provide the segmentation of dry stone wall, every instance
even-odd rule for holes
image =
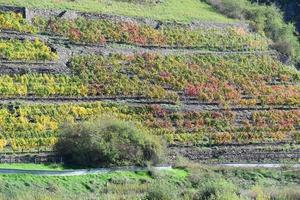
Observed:
[[[61,163],[63,162],[62,158],[52,153],[24,153],[22,154],[0,154],[0,163]]]
[[[223,163],[275,163],[284,161],[297,161],[300,157],[300,151],[299,147],[288,144],[283,145],[281,144],[267,144],[263,145],[227,145],[202,148],[204,147],[178,147],[174,146],[169,148],[171,153],[170,152],[170,157],[174,160],[178,155],[182,156],[190,160],[199,162],[204,163],[216,163],[214,162]]]
[[[297,162],[300,157],[300,149],[297,145],[293,144],[262,144],[258,145],[228,145],[209,147],[199,147],[177,146],[170,146],[169,148],[167,164],[174,164],[179,157],[183,157],[189,160],[205,164],[226,163],[270,163],[293,162]],[[19,154],[0,154],[0,163],[62,163],[63,161],[62,157],[58,156],[53,153],[23,153]]]

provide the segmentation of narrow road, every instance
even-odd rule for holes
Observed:
[[[0,174],[25,174],[41,176],[77,176],[82,175],[99,174],[119,171],[117,172],[126,171],[146,171],[150,169],[146,167],[118,167],[116,168],[106,168],[86,169],[64,170],[36,170],[14,169],[0,169]],[[300,164],[246,164],[213,164],[207,166],[238,168],[281,168],[286,167],[296,169],[300,169]],[[158,170],[170,170],[173,168],[170,166],[164,166],[162,167],[152,167],[153,169]]]
[[[35,170],[15,169],[0,169],[0,174],[27,174],[31,175],[48,176],[74,176],[83,175],[98,174],[111,172],[120,171],[146,171],[150,169],[146,167],[119,167],[117,168],[106,168],[86,169],[65,170]],[[160,170],[170,170],[173,168],[170,166],[165,166],[163,167],[152,167],[153,169]]]

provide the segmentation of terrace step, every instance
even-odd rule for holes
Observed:
[[[120,43],[110,42],[105,45],[97,45],[86,43],[76,43],[72,42],[66,38],[60,36],[49,34],[31,34],[21,33],[14,31],[10,31],[2,30],[0,33],[0,38],[4,39],[33,40],[36,38],[38,38],[57,51],[63,51],[69,49],[72,55],[80,53],[87,54],[96,53],[102,53],[106,54],[111,53],[117,53],[130,54],[138,52],[142,53],[145,52],[161,53],[162,55],[183,54],[188,54],[211,55],[218,55],[222,56],[229,55],[241,54],[268,55],[278,56],[277,52],[273,50],[259,51],[219,51],[199,50],[191,48],[166,47],[148,46],[136,46],[124,43]],[[61,56],[59,52],[59,57]]]
[[[72,20],[79,17],[87,19],[105,19],[113,21],[120,21],[133,22],[150,26],[154,28],[159,28],[163,26],[184,26],[191,29],[200,28],[208,29],[209,28],[222,29],[230,27],[241,28],[246,29],[244,30],[249,31],[249,25],[244,22],[220,23],[216,22],[212,22],[194,21],[190,23],[179,23],[175,21],[168,21],[164,22],[160,20],[155,20],[147,18],[122,16],[110,14],[100,13],[82,12],[70,10],[52,9],[47,9],[29,8],[13,6],[8,6],[0,5],[0,12],[10,12],[21,13],[23,17],[30,21],[35,17],[44,17],[47,19],[58,17],[64,19],[68,19]]]
[[[0,74],[4,74],[13,75],[17,74],[36,73],[59,74],[69,74],[71,73],[70,69],[65,66],[66,65],[62,63],[52,62],[41,62],[13,61],[0,61]]]
[[[19,102],[31,104],[50,104],[54,103],[57,104],[74,103],[97,102],[101,102],[108,103],[113,102],[117,104],[123,104],[136,107],[141,107],[147,105],[156,104],[160,105],[168,110],[194,111],[225,111],[242,112],[244,116],[246,111],[257,111],[280,110],[296,110],[300,109],[300,106],[278,105],[251,106],[231,106],[225,107],[212,103],[198,102],[200,103],[196,105],[186,104],[177,104],[173,102],[161,100],[150,100],[146,98],[142,97],[123,97],[125,96],[115,97],[96,96],[90,97],[77,97],[55,96],[50,97],[28,96],[17,96],[15,97],[0,97],[0,104],[4,104],[8,103]]]
[[[278,163],[282,160],[297,161],[300,157],[300,147],[291,145],[288,149],[286,145],[274,144],[263,145],[259,144],[260,145],[248,145],[232,146],[224,145],[216,148],[182,147],[170,147],[170,152],[171,157],[176,157],[176,155],[181,155],[191,160],[203,163],[237,163],[235,162],[244,163],[262,163],[267,162]]]

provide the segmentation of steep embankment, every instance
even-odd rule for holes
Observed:
[[[0,145],[2,152],[21,153],[20,156],[3,156],[2,161],[17,161],[25,159],[43,161],[54,159],[50,157],[34,157],[36,153],[44,151],[49,152],[56,143],[58,126],[65,121],[76,121],[92,119],[98,116],[113,116],[119,119],[131,121],[147,128],[150,134],[157,134],[166,139],[170,147],[172,159],[178,153],[193,160],[204,161],[268,161],[295,160],[299,159],[300,91],[300,73],[292,67],[284,65],[277,59],[279,55],[269,49],[270,40],[258,34],[249,32],[246,25],[241,23],[198,23],[182,24],[117,16],[69,11],[28,9],[5,7],[6,11],[20,12],[28,18],[9,12],[0,14],[1,21],[0,26],[1,30],[0,51],[1,58],[0,93],[2,105],[0,109],[0,118],[1,134]],[[32,157],[25,157],[23,152],[34,153]]]
[[[196,0],[187,0],[183,1],[173,0],[139,0],[135,1],[127,0],[103,0],[99,1],[91,0],[82,0],[78,1],[60,0],[59,1],[45,0],[41,1],[37,0],[0,0],[0,4],[14,6],[26,7],[31,8],[50,9],[73,10],[84,12],[101,13],[147,18],[168,21],[172,20],[188,22],[195,20],[213,22],[229,22],[233,21],[214,11],[211,6],[203,2]]]

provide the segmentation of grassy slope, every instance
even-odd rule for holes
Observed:
[[[7,163],[0,163],[0,169],[18,169],[35,170],[59,170],[68,169],[61,165],[57,164],[41,164],[23,163],[15,163],[11,164]]]
[[[0,0],[0,4],[7,5],[13,5],[31,7],[48,8],[52,8],[69,9],[82,11],[97,12],[109,13],[123,15],[133,16],[144,17],[163,20],[174,20],[187,22],[193,20],[211,21],[218,22],[229,22],[233,21],[218,13],[209,5],[198,0],[164,0],[163,3],[156,5],[141,5],[130,3],[123,2],[119,1],[105,0],[82,0],[78,1],[56,0],[42,0],[44,1],[36,0]]]
[[[42,176],[20,175],[0,175],[0,199],[77,199],[97,199],[107,194],[130,195],[134,197],[142,193],[146,192],[151,184],[157,185],[162,180],[166,181],[173,185],[177,185],[179,189],[194,191],[190,184],[187,171],[177,169],[176,170],[151,173],[145,172],[116,172],[93,175],[65,177],[52,177]],[[211,169],[205,168],[198,170],[194,168],[190,170],[192,180],[213,181],[221,178],[226,180],[235,184],[239,191],[243,191],[247,190],[251,191],[256,187],[276,190],[276,188],[292,188],[299,189],[300,171],[261,169],[225,169],[212,167]]]
[[[129,172],[122,172],[118,173],[110,173],[98,175],[77,176],[67,177],[48,177],[42,176],[20,175],[0,175],[0,193],[3,199],[9,197],[13,199],[21,199],[21,195],[25,199],[31,199],[39,198],[43,199],[43,196],[54,196],[58,199],[67,199],[72,197],[76,197],[79,199],[84,196],[88,198],[94,195],[98,197],[99,192],[106,182],[110,179],[123,179],[134,180],[149,179],[148,175],[144,173],[139,173],[137,174]],[[92,189],[97,190],[98,192],[94,194],[93,193]]]
[[[104,189],[108,187],[108,184],[127,184],[131,185],[129,188],[133,193],[135,188],[139,188],[142,183],[149,183],[154,179],[146,172],[113,172],[111,173],[105,173],[96,175],[74,176],[63,177],[22,175],[0,175],[0,199],[51,199],[62,199],[93,199],[98,198],[106,193],[111,192]],[[168,180],[172,182],[184,181],[184,180],[188,173],[183,170],[176,169],[171,171],[163,171],[164,176],[168,177]]]

